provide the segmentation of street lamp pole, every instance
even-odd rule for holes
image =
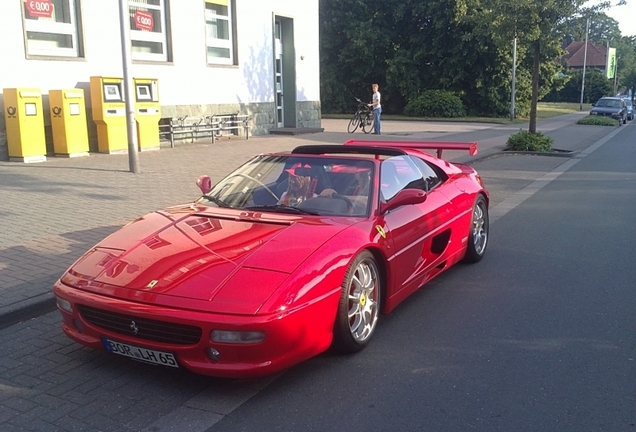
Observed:
[[[131,90],[132,86],[132,78],[130,73],[131,57],[131,53],[129,33],[128,0],[119,0],[120,18],[121,48],[122,55],[123,77],[123,81],[125,100],[128,142],[129,170],[133,173],[139,173],[140,169],[138,157],[138,148],[137,131],[134,110],[134,105],[133,100],[134,94]]]
[[[583,109],[584,90],[585,84],[586,65],[587,51],[588,42],[589,26],[589,17],[586,21],[586,34],[585,39],[584,58],[583,67],[582,80],[580,100],[580,111],[584,110]]]
[[[517,38],[515,37],[513,41],[513,54],[512,77],[511,97],[511,101],[510,116],[512,122],[515,118],[515,108],[516,78],[516,74],[517,52]]]
[[[613,91],[613,95],[616,96],[618,92],[617,91],[617,65],[618,59],[616,55],[616,59],[614,63],[614,76]]]

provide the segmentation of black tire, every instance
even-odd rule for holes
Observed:
[[[356,131],[360,124],[360,118],[358,114],[355,114],[350,121],[347,128],[348,133],[353,133]]]
[[[376,328],[380,312],[382,293],[382,283],[379,268],[373,254],[365,250],[356,256],[349,266],[344,278],[336,319],[334,324],[332,348],[337,352],[346,353],[352,353],[360,351],[368,345]]]
[[[373,131],[374,125],[374,116],[372,111],[371,111],[367,113],[362,122],[362,127],[364,134],[368,134]]]
[[[469,235],[466,253],[464,261],[470,263],[475,263],[481,260],[485,254],[488,242],[489,228],[489,223],[488,206],[484,196],[480,194],[475,200],[473,207],[471,222],[469,229]]]

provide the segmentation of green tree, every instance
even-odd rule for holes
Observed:
[[[370,85],[376,81],[383,92],[384,76],[388,54],[391,48],[391,35],[385,32],[382,26],[390,12],[384,2],[372,2],[361,0],[321,0],[319,4],[321,65],[321,91],[324,110],[332,112],[343,112],[355,108],[355,96],[365,100],[371,97]]]
[[[427,90],[444,90],[459,94],[471,114],[488,115],[506,115],[510,97],[511,46],[508,40],[502,46],[486,28],[477,32],[474,23],[463,19],[467,14],[466,0],[387,0],[374,2],[357,0],[320,0],[321,96],[324,112],[345,112],[355,108],[355,97],[369,96],[370,82],[379,82],[383,98],[383,107],[386,112],[401,112],[406,104]],[[526,86],[521,82],[519,88],[522,94]]]
[[[587,70],[585,78],[584,98],[583,103],[595,103],[600,97],[611,95],[613,82],[607,79],[604,71],[592,70]],[[582,82],[582,70],[574,70],[569,72],[568,80],[562,88],[547,95],[544,100],[548,101],[580,103]]]
[[[588,40],[598,44],[606,44],[610,41],[618,40],[621,36],[618,22],[601,11],[599,12],[592,11],[586,16],[579,15],[573,16],[566,20],[563,26],[563,30],[564,47],[575,41],[584,41],[586,37],[586,26],[589,18],[589,27]]]
[[[623,92],[627,93],[630,89],[634,90],[634,77],[636,74],[636,36],[632,36],[628,37],[622,37],[610,44],[616,48],[617,56],[617,92]]]

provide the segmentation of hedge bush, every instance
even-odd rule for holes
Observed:
[[[533,133],[526,131],[521,131],[512,135],[508,139],[506,149],[513,151],[524,151],[547,152],[551,152],[554,139],[539,132]]]
[[[617,120],[604,116],[589,115],[585,117],[578,120],[576,124],[589,125],[612,126],[617,126],[618,122]]]
[[[410,101],[404,108],[404,114],[408,116],[417,117],[440,117],[449,118],[466,116],[466,110],[460,98],[450,91],[438,90],[427,90],[420,96]]]

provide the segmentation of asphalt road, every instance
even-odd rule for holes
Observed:
[[[636,255],[636,139],[631,127],[577,162],[493,224],[488,255],[480,264],[459,266],[429,284],[382,321],[376,338],[367,350],[349,358],[325,355],[293,369],[215,425],[208,431],[471,431],[636,431],[636,267],[633,262]]]
[[[635,254],[636,166],[636,127],[632,124],[616,130],[570,159],[519,156],[505,161],[496,158],[479,162],[479,171],[497,192],[493,208],[490,244],[486,258],[477,265],[459,265],[428,284],[382,320],[371,346],[354,356],[321,355],[279,375],[259,380],[234,381],[214,379],[137,363],[81,347],[62,335],[57,311],[0,330],[0,431],[15,431],[245,431],[612,431],[636,431],[636,279]]]

